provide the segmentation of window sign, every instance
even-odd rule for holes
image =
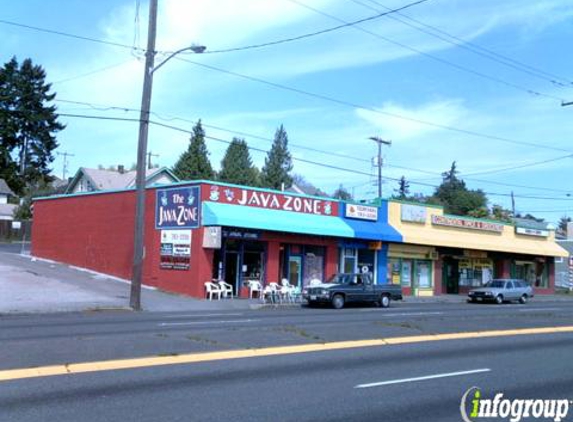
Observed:
[[[423,206],[407,204],[401,204],[401,221],[420,223],[424,224],[426,221],[426,208]]]
[[[346,204],[345,209],[345,217],[349,218],[372,221],[378,221],[378,208],[373,206],[368,206],[353,204]]]
[[[199,227],[200,223],[200,195],[199,186],[189,186],[187,187],[182,187],[166,189],[157,189],[156,194],[156,202],[155,225],[156,229],[190,229]]]
[[[412,263],[412,261],[408,260],[402,260],[401,271],[401,282],[402,286],[406,287],[410,287],[411,285]]]

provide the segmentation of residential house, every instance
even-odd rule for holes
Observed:
[[[556,286],[560,286],[569,290],[573,290],[573,222],[569,222],[567,226],[566,235],[564,239],[556,239],[558,244],[569,252],[569,257],[567,258],[556,259],[555,270],[555,282]]]
[[[125,171],[124,167],[120,165],[117,170],[95,169],[80,167],[75,175],[71,180],[65,192],[67,194],[72,194],[86,192],[117,190],[134,188],[136,181],[136,171]],[[162,168],[146,169],[146,185],[149,186],[167,184],[178,182],[179,180],[167,167]]]
[[[9,220],[7,221],[13,220],[13,214],[16,207],[17,209],[17,205],[7,203],[10,196],[16,196],[7,184],[4,179],[0,179],[0,220]]]

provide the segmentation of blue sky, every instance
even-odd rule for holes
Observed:
[[[517,211],[534,214],[556,223],[561,215],[573,215],[573,106],[563,108],[560,101],[573,101],[573,56],[569,53],[573,30],[573,3],[569,0],[429,0],[401,12],[347,28],[285,44],[237,52],[180,55],[196,64],[173,59],[155,74],[152,107],[157,121],[189,130],[200,117],[209,136],[229,141],[239,131],[251,147],[267,150],[277,127],[283,123],[288,133],[295,162],[294,171],[329,193],[341,183],[361,199],[375,196],[373,158],[377,149],[370,135],[392,140],[392,146],[384,149],[384,176],[390,178],[405,176],[411,183],[411,191],[429,194],[454,159],[468,186],[489,192],[490,205],[512,206],[508,195],[514,191]],[[268,42],[314,32],[406,5],[409,0],[221,0],[189,1],[161,0],[156,50],[167,53],[194,43],[207,46],[207,52]],[[0,23],[0,53],[2,62],[29,57],[44,67],[58,99],[90,104],[57,103],[60,113],[137,118],[136,112],[108,108],[140,108],[143,65],[142,54],[129,49],[64,37]],[[4,4],[0,19],[137,47],[145,47],[148,10],[146,1],[21,0]],[[58,135],[61,152],[70,152],[70,171],[79,168],[135,163],[138,124],[134,123],[61,117],[68,127]],[[150,128],[149,147],[159,165],[172,166],[188,144],[188,134],[154,126]],[[330,98],[335,102],[275,87],[200,66],[207,65]],[[214,166],[218,168],[227,145],[210,139],[208,145]],[[316,161],[366,174],[360,174],[307,164],[296,159]],[[386,179],[383,196],[391,194],[398,183]],[[62,177],[62,156],[53,163],[54,173]],[[253,160],[261,167],[265,155],[253,150]],[[338,154],[330,155],[298,148],[294,144]],[[482,47],[482,56],[468,50]]]

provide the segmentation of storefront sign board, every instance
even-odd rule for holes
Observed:
[[[191,247],[192,231],[190,230],[162,230],[161,233],[160,260],[160,269],[187,270],[190,268]]]
[[[345,217],[350,218],[362,220],[374,221],[378,221],[378,207],[360,205],[352,204],[345,204]]]
[[[222,236],[226,238],[236,239],[251,240],[256,240],[260,239],[261,235],[260,231],[251,231],[239,229],[226,229],[222,231]]]
[[[426,207],[417,205],[405,204],[401,204],[401,219],[402,221],[418,223],[424,224],[426,221],[427,212]]]
[[[432,224],[435,225],[474,230],[500,233],[503,232],[504,226],[503,224],[485,221],[476,220],[460,217],[436,215],[432,215]]]
[[[155,224],[156,229],[191,229],[199,227],[200,223],[200,193],[199,186],[189,186],[187,187],[181,187],[165,189],[157,189],[156,194],[156,201]]]
[[[517,234],[533,236],[540,237],[548,237],[549,235],[549,231],[547,230],[543,230],[535,229],[520,227],[516,227],[516,230],[515,228]]]
[[[325,199],[303,197],[281,193],[228,186],[208,185],[205,190],[203,200],[213,202],[223,203],[235,205],[261,208],[309,214],[329,216],[338,216],[338,202]]]

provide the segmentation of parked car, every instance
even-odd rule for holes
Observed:
[[[339,273],[330,278],[327,282],[306,287],[303,291],[303,298],[308,301],[309,306],[322,303],[325,304],[330,304],[336,309],[341,309],[348,303],[377,303],[382,307],[388,307],[391,300],[402,300],[402,294],[401,287],[398,285],[384,284],[380,285],[374,284],[372,273]]]
[[[528,300],[534,296],[532,287],[522,280],[508,279],[495,279],[487,283],[484,287],[483,287],[470,290],[468,294],[468,301],[475,302],[493,301],[498,304],[501,304],[506,301],[518,301],[523,304],[527,303]]]

